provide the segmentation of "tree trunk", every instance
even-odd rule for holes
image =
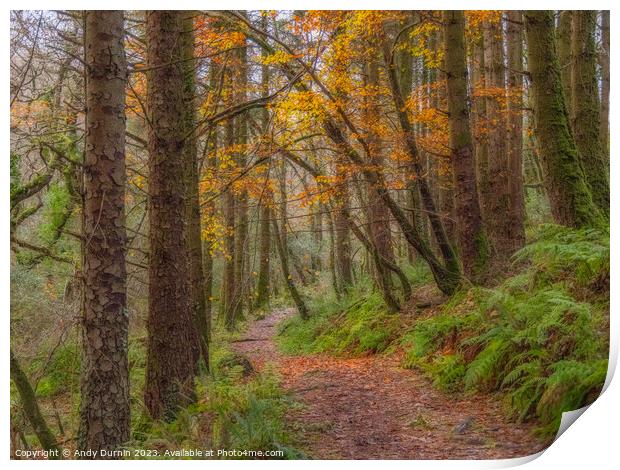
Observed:
[[[445,64],[447,76],[447,92],[450,132],[450,140],[454,193],[454,200],[456,207],[460,252],[465,274],[473,280],[479,280],[484,272],[488,259],[489,252],[486,234],[483,226],[477,190],[473,143],[469,119],[469,100],[467,88],[467,74],[465,36],[465,21],[463,11],[449,10],[443,12],[443,21],[445,25]]]
[[[235,196],[236,223],[235,230],[235,248],[234,252],[236,296],[234,306],[234,321],[236,322],[243,319],[243,308],[244,300],[249,298],[249,288],[247,274],[249,256],[248,217],[248,194],[243,185]],[[247,49],[245,46],[238,49],[235,59],[237,61],[234,66],[234,84],[235,104],[243,103],[246,99],[248,78]],[[241,114],[235,118],[236,143],[240,151],[236,154],[236,162],[241,171],[245,168],[247,160],[245,153],[248,137],[248,128],[246,115]]]
[[[528,61],[532,83],[532,99],[535,113],[537,142],[545,170],[545,183],[549,197],[553,216],[557,223],[574,227],[590,226],[599,223],[602,218],[594,202],[581,165],[580,158],[569,126],[568,115],[561,83],[560,66],[556,51],[553,18],[553,12],[548,10],[530,10],[525,13],[526,33],[528,48]]]
[[[597,55],[594,38],[596,19],[596,11],[579,10],[574,12],[572,16],[572,54],[574,59],[572,69],[572,127],[576,145],[581,157],[586,179],[591,189],[594,202],[601,210],[601,214],[607,214],[609,210],[609,178],[600,133],[600,110],[598,96],[598,83],[596,71]]]
[[[11,349],[10,354],[10,377],[18,391],[25,415],[39,441],[42,448],[46,450],[53,451],[53,454],[58,454],[58,456],[53,455],[49,458],[55,459],[62,458],[55,438],[42,415],[36,399],[34,391],[26,375],[23,371],[17,359]]]
[[[478,189],[481,209],[483,215],[490,211],[487,205],[491,198],[490,191],[489,155],[488,142],[488,136],[486,131],[487,107],[486,103],[487,99],[483,96],[474,97],[475,120],[474,121],[476,131],[473,133],[477,137],[474,144]],[[473,71],[472,75],[473,83],[473,89],[477,92],[485,88],[485,78],[484,35],[480,33],[480,37],[476,39],[473,45]]]
[[[339,279],[339,290],[342,292],[346,291],[353,283],[352,265],[351,258],[351,248],[349,227],[346,221],[346,213],[349,209],[349,191],[348,184],[342,171],[337,168],[337,172],[343,179],[339,192],[336,210],[334,215],[335,247],[336,269]]]
[[[259,268],[256,292],[255,308],[260,309],[269,301],[270,293],[270,269],[271,247],[271,230],[270,228],[272,215],[273,195],[269,183],[269,170],[264,173],[265,182],[263,192],[259,201],[259,230],[260,234],[259,249]],[[269,84],[270,78],[269,67],[265,65],[261,65],[261,92],[263,97],[268,97],[270,88]],[[269,125],[269,110],[266,108],[262,110],[261,118],[262,132],[267,133]],[[266,29],[268,18],[266,15],[262,17],[262,27]],[[261,53],[263,57],[269,56],[264,49]]]
[[[223,293],[225,321],[227,329],[232,330],[235,324],[236,303],[238,298],[238,287],[235,276],[235,238],[236,224],[235,197],[230,187],[223,196],[223,215],[226,228],[225,239],[224,243],[225,251],[223,283]],[[234,133],[234,120],[230,119],[226,124],[225,129],[225,135],[226,147],[231,148],[235,140]]]
[[[601,11],[601,51],[599,59],[600,61],[602,86],[601,86],[600,129],[600,134],[601,142],[606,160],[607,167],[609,164],[610,147],[609,138],[609,111],[610,89],[610,10]]]
[[[460,281],[460,271],[457,257],[451,245],[434,200],[424,172],[422,170],[413,128],[406,110],[405,102],[399,88],[394,64],[390,61],[391,51],[388,41],[384,41],[383,49],[387,70],[388,81],[402,132],[404,133],[405,147],[411,161],[411,169],[417,180],[421,198],[422,205],[427,212],[432,232],[444,262],[444,266],[437,266],[433,260],[434,256],[430,256],[430,251],[415,232],[415,228],[409,222],[391,197],[382,178],[377,174],[366,175],[379,193],[399,224],[408,240],[431,266],[436,279],[440,285],[440,289],[453,290],[450,286],[454,283],[454,289]]]
[[[565,10],[560,12],[559,20],[556,33],[557,51],[560,69],[561,80],[565,97],[566,106],[569,116],[572,114],[571,97],[572,99],[572,63],[573,61],[571,48],[572,36],[572,17],[573,11],[569,10]]]
[[[128,321],[126,285],[127,279],[125,262],[126,248],[125,217],[125,90],[127,71],[123,41],[124,33],[123,11],[85,11],[86,108],[83,212],[82,221],[83,287],[82,304],[83,366],[81,392],[79,447],[83,450],[112,450],[129,440],[130,426],[128,352]]]
[[[309,317],[309,312],[301,295],[296,287],[289,269],[287,251],[282,238],[281,232],[276,219],[272,219],[273,227],[273,235],[277,250],[281,263],[281,268],[285,283],[302,319],[307,320]],[[283,220],[282,223],[285,224],[287,220]]]
[[[500,265],[507,260],[514,251],[513,234],[511,230],[511,199],[509,177],[509,160],[507,150],[507,141],[508,135],[506,122],[502,108],[506,97],[504,93],[505,87],[503,36],[501,17],[498,21],[489,21],[484,23],[484,62],[485,66],[484,75],[486,91],[493,93],[486,99],[486,106],[488,134],[488,172],[489,176],[487,196],[488,200],[483,203],[485,224],[492,245],[496,261]]]
[[[147,103],[149,127],[148,139],[149,161],[149,282],[148,345],[145,393],[145,404],[152,417],[157,419],[172,420],[180,407],[192,400],[194,393],[195,350],[197,337],[191,311],[185,220],[186,214],[186,197],[184,163],[183,159],[185,130],[184,120],[186,116],[184,94],[185,76],[182,56],[183,11],[151,11],[146,13],[147,49]]]
[[[509,240],[513,243],[509,252],[515,252],[525,245],[525,208],[523,180],[523,43],[522,12],[517,10],[508,10],[506,31],[507,39],[507,53],[509,98],[508,105],[508,180],[510,191],[510,200],[509,229],[512,236]]]
[[[390,274],[380,262],[380,257],[394,262],[389,211],[376,191],[368,191],[368,206],[367,215],[369,223],[369,232],[373,247],[370,252],[373,256],[378,281],[387,305],[392,310],[398,310],[398,306],[391,292],[393,287]],[[385,160],[383,154],[383,145],[380,135],[371,127],[380,121],[379,94],[380,87],[379,78],[379,64],[375,57],[379,52],[374,44],[368,44],[368,49],[373,51],[373,56],[365,63],[367,82],[368,95],[365,105],[366,122],[368,127],[367,138],[369,144],[371,157],[371,164],[381,172],[385,165]],[[398,84],[402,87],[403,83]]]
[[[183,153],[187,193],[186,198],[186,205],[188,264],[191,312],[198,337],[198,346],[196,364],[201,357],[208,371],[209,365],[209,349],[210,321],[207,317],[205,298],[202,246],[199,183],[196,137],[193,131],[196,124],[195,112],[196,108],[195,89],[196,62],[194,58],[194,37],[193,12],[186,12],[183,21],[182,48],[184,72],[184,121],[186,138]]]

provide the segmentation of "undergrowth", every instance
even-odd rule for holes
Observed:
[[[461,292],[436,315],[419,321],[403,336],[401,343],[407,352],[404,366],[417,367],[428,373],[438,387],[448,391],[503,391],[509,414],[519,421],[537,418],[542,436],[551,436],[557,431],[562,412],[579,408],[591,402],[598,396],[606,377],[608,352],[609,264],[609,232],[604,230],[574,230],[552,225],[542,225],[534,235],[534,240],[515,255],[515,262],[526,266],[520,273],[507,279],[496,289],[473,288],[467,292]]]
[[[517,421],[537,420],[541,436],[548,437],[556,432],[563,412],[581,407],[593,401],[601,390],[607,371],[609,316],[609,231],[604,229],[575,230],[549,224],[539,226],[530,236],[531,242],[514,256],[514,267],[520,271],[492,290],[476,287],[456,293],[442,306],[412,320],[410,316],[388,314],[378,293],[372,291],[369,280],[362,281],[346,295],[339,299],[325,295],[311,300],[311,318],[305,322],[296,316],[281,323],[278,338],[279,347],[286,353],[303,354],[324,352],[337,355],[356,355],[389,351],[399,347],[405,350],[404,367],[419,368],[431,377],[435,386],[447,392],[464,391],[502,392],[510,415]],[[418,266],[407,271],[414,284],[429,282],[428,271]]]
[[[303,458],[302,454],[292,447],[293,438],[284,426],[284,415],[292,404],[280,386],[277,376],[270,370],[255,372],[248,376],[241,365],[230,367],[230,358],[235,355],[227,348],[228,339],[223,331],[216,331],[211,348],[211,373],[200,376],[196,382],[197,402],[181,410],[173,422],[154,421],[148,418],[142,405],[138,403],[134,412],[133,439],[128,448],[159,449],[159,459],[166,450],[196,449],[215,449],[214,458],[224,458],[217,455],[217,449],[231,450],[264,451],[281,450],[285,459]]]
[[[305,321],[298,316],[291,317],[280,325],[277,340],[279,347],[285,352],[291,354],[306,354],[327,352],[338,355],[359,355],[382,352],[399,336],[402,326],[400,316],[387,313],[380,294],[372,291],[369,279],[364,279],[338,299],[335,295],[328,295],[312,298],[309,303],[309,308],[312,313],[311,318]]]

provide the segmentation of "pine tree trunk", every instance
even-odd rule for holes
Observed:
[[[609,178],[600,133],[600,110],[598,96],[598,83],[596,71],[597,55],[594,38],[596,19],[596,11],[579,10],[574,12],[572,16],[572,55],[574,59],[572,69],[572,127],[576,145],[581,157],[586,179],[591,189],[594,202],[601,210],[601,214],[607,214],[609,210]]]
[[[186,106],[184,93],[185,77],[182,55],[183,11],[151,11],[146,14],[147,48],[147,103],[149,127],[148,139],[149,161],[149,310],[147,323],[148,343],[145,395],[145,404],[152,418],[172,420],[179,408],[193,399],[197,337],[191,311],[185,220],[186,214],[186,198],[184,162],[182,157],[184,148]]]
[[[574,227],[579,227],[595,225],[601,221],[601,216],[594,202],[582,168],[579,154],[569,127],[567,108],[565,103],[555,42],[553,12],[548,10],[530,10],[525,13],[526,33],[528,49],[528,61],[532,83],[532,99],[536,123],[536,133],[539,150],[545,171],[545,183],[549,197],[553,216],[557,223]]]
[[[456,207],[460,252],[465,274],[473,280],[478,280],[484,272],[488,260],[489,250],[486,235],[484,230],[478,198],[472,133],[470,128],[469,103],[467,88],[467,74],[465,36],[465,21],[463,11],[450,10],[443,13],[443,21],[445,25],[445,64],[447,75],[447,92],[450,132],[451,159],[454,191],[454,200]]]
[[[486,228],[493,248],[495,261],[500,265],[507,260],[514,250],[513,234],[511,230],[511,199],[509,177],[509,162],[507,150],[507,141],[508,135],[506,122],[502,108],[506,95],[502,93],[505,89],[504,57],[502,21],[500,20],[485,22],[484,31],[484,60],[485,67],[484,74],[486,90],[494,93],[487,98],[486,106],[488,133],[488,171],[489,175],[487,199],[484,204],[485,210],[484,217]]]
[[[195,111],[196,107],[195,92],[195,83],[196,63],[194,59],[194,37],[193,12],[186,12],[183,21],[182,49],[184,72],[184,107],[185,117],[184,121],[186,138],[184,142],[184,149],[183,153],[187,193],[186,198],[186,208],[188,256],[188,265],[191,309],[198,338],[196,364],[201,357],[208,370],[209,364],[209,349],[210,321],[207,317],[205,299],[200,206],[198,165],[196,137],[193,131],[196,124]]]
[[[523,48],[523,39],[522,12],[517,10],[508,10],[506,31],[507,37],[507,54],[509,95],[508,100],[508,180],[510,191],[510,202],[509,227],[512,245],[509,252],[515,252],[525,245],[525,208],[523,178]]]
[[[85,11],[86,108],[83,213],[82,224],[83,244],[82,248],[83,260],[82,328],[84,357],[82,376],[79,439],[80,450],[111,450],[121,445],[129,439],[130,426],[128,352],[128,321],[126,285],[127,279],[125,262],[126,248],[125,217],[125,90],[127,71],[124,48],[124,20],[122,11]]]

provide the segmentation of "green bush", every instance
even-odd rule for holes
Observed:
[[[34,370],[40,370],[45,364],[45,372],[38,382],[36,390],[38,396],[45,397],[51,397],[66,392],[73,392],[79,390],[79,384],[81,360],[81,353],[78,349],[78,345],[72,342],[68,342],[58,347],[47,363],[47,358],[34,360],[30,367]]]

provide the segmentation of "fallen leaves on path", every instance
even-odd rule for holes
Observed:
[[[508,422],[502,412],[498,397],[479,395],[467,396],[441,393],[419,372],[400,368],[398,355],[351,358],[337,358],[325,355],[289,356],[279,353],[273,340],[278,323],[294,312],[288,309],[280,309],[263,319],[253,322],[245,336],[253,340],[235,343],[234,347],[237,352],[247,355],[257,369],[271,362],[280,373],[283,387],[302,405],[293,409],[288,417],[289,425],[304,437],[303,450],[313,457],[323,459],[493,459],[523,456],[542,450],[543,444],[533,437],[531,427]]]

